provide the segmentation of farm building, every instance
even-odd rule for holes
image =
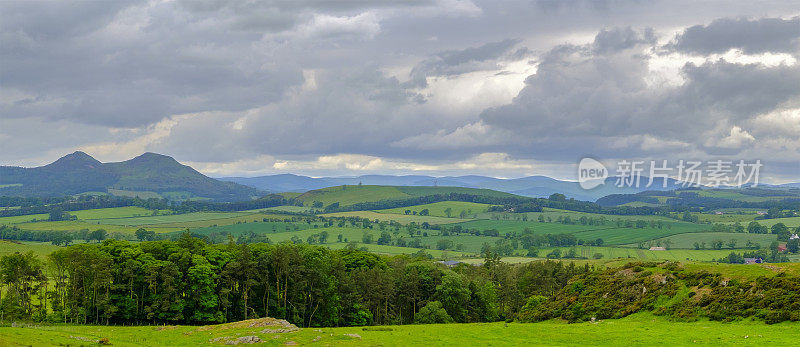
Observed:
[[[789,240],[800,239],[800,235],[799,237],[798,234],[793,234],[789,239]]]
[[[745,264],[759,264],[763,263],[763,262],[762,258],[744,258]]]
[[[649,250],[652,251],[664,251],[667,249],[664,247],[657,246],[659,247],[653,246],[655,247],[650,247]]]
[[[438,261],[438,263],[440,263],[448,267],[454,267],[463,262],[453,260],[449,260],[447,261]]]

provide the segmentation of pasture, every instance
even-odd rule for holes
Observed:
[[[771,219],[757,220],[758,223],[765,226],[770,227],[775,224],[780,223],[784,223],[788,227],[795,228],[800,227],[800,217],[791,217],[787,218],[779,218]]]
[[[278,219],[280,220],[291,219],[291,215],[267,214],[258,213],[250,214],[243,214],[233,213],[229,216],[222,218],[184,221],[147,225],[148,230],[150,228],[157,230],[160,228],[187,228],[191,229],[218,226],[223,226],[244,223],[261,222],[265,219]]]
[[[55,222],[46,221],[42,222],[36,222],[17,224],[16,226],[23,230],[38,231],[79,231],[85,229],[92,231],[99,229],[105,229],[109,234],[113,233],[132,234],[139,228],[136,226],[129,226],[109,224],[102,224],[98,222],[78,221],[57,221]],[[171,228],[163,231],[172,231],[179,230],[178,228]]]
[[[675,223],[679,221],[664,216],[644,215],[611,215],[594,213],[573,211],[549,208],[544,208],[542,212],[530,212],[526,213],[529,219],[536,219],[540,215],[546,218],[550,218],[556,220],[560,217],[564,218],[569,216],[573,221],[584,217],[598,219],[604,219],[608,221],[622,220],[623,221],[634,221],[638,220],[651,221],[661,221],[665,223]]]
[[[588,240],[603,239],[604,243],[608,245],[618,245],[630,243],[637,243],[673,235],[692,233],[703,230],[702,226],[691,224],[682,224],[669,228],[618,228],[614,227],[592,230],[576,232],[573,234],[579,239]]]
[[[383,186],[365,186],[350,185],[346,186],[338,186],[309,191],[296,197],[296,199],[303,202],[305,206],[312,206],[313,202],[320,201],[324,207],[337,202],[342,206],[347,206],[362,202],[369,202],[392,199],[399,199],[408,198],[412,196],[399,190],[399,187]]]
[[[38,221],[45,221],[49,219],[49,214],[34,214],[32,215],[13,216],[5,217],[0,217],[0,225],[9,225],[21,223],[25,223],[30,222],[35,220]]]
[[[312,344],[340,346],[375,346],[486,345],[612,345],[639,346],[668,345],[672,346],[693,345],[719,346],[724,345],[758,346],[771,345],[794,345],[800,324],[791,322],[770,325],[760,322],[744,320],[725,323],[705,320],[693,322],[679,322],[647,313],[638,313],[621,319],[570,324],[555,320],[536,323],[488,323],[405,325],[374,327],[304,328],[294,332],[280,333],[265,332],[263,326],[251,322],[206,326],[140,326],[132,327],[110,326],[44,325],[9,327],[0,327],[0,344],[7,346],[31,346],[96,344],[98,340],[105,338],[113,346],[181,346],[222,345],[241,336],[254,336],[268,345],[301,345]]]
[[[557,247],[561,252],[562,256],[571,249],[575,249],[577,256],[591,259],[594,255],[598,253],[603,255],[602,259],[610,259],[623,258],[628,259],[655,260],[684,261],[702,261],[706,262],[726,257],[732,250],[699,250],[671,249],[663,251],[652,251],[644,249],[613,247],[599,247],[577,246],[575,247]],[[542,258],[557,248],[543,248],[539,250],[539,257]]]
[[[260,210],[261,211],[274,212],[303,213],[313,213],[319,210],[310,207],[298,206],[275,206],[277,207],[272,207]],[[248,211],[242,211],[245,212],[250,212]],[[253,211],[258,211],[257,209]]]
[[[776,241],[778,235],[768,234],[729,233],[704,232],[699,233],[690,233],[680,234],[658,239],[663,242],[669,240],[672,248],[694,249],[695,243],[704,244],[706,248],[711,248],[711,244],[716,241],[722,241],[726,250],[731,247],[727,244],[733,239],[736,244],[735,248],[746,248],[747,243],[750,242],[765,247],[769,246],[771,242]],[[637,245],[628,245],[632,247]]]
[[[296,199],[304,203],[304,206],[311,206],[316,201],[320,201],[324,207],[337,202],[342,206],[347,206],[363,202],[374,202],[384,200],[394,200],[405,199],[415,197],[455,193],[481,195],[495,197],[511,197],[516,195],[508,193],[500,192],[487,189],[480,189],[456,187],[439,187],[389,186],[365,185],[347,185],[324,188],[307,192],[297,196]]]
[[[427,209],[430,216],[453,218],[454,217],[462,217],[462,211],[465,218],[471,218],[475,215],[486,212],[491,205],[467,202],[453,201],[445,201],[441,202],[390,209],[380,210],[374,211],[380,213],[400,214],[404,215],[406,211],[411,211],[412,214],[418,214],[423,210]],[[448,216],[447,212],[448,208],[450,215]]]
[[[437,224],[459,223],[465,220],[461,219],[429,216],[381,213],[374,211],[351,211],[349,212],[343,212],[326,214],[322,214],[321,216],[328,217],[353,217],[366,218],[373,221],[375,220],[391,222],[389,221],[395,221],[402,224],[408,224],[413,222],[419,224],[426,222],[432,225]]]
[[[72,215],[75,216],[80,220],[90,220],[113,219],[147,216],[152,216],[154,213],[159,214],[171,213],[168,211],[154,211],[139,207],[129,206],[131,207],[121,207],[111,208],[93,209],[68,212]]]
[[[147,199],[154,198],[159,199],[163,197],[159,194],[151,191],[134,191],[115,189],[109,188],[108,193],[115,196],[136,197],[143,199]]]
[[[759,215],[754,212],[753,213],[735,212],[725,212],[719,211],[724,214],[719,215],[714,212],[708,213],[691,213],[698,217],[698,221],[702,223],[722,223],[729,224],[740,223],[744,225],[754,220]]]
[[[255,234],[266,234],[285,233],[299,236],[299,231],[321,226],[321,223],[308,224],[304,223],[278,222],[265,222],[260,221],[256,222],[249,222],[226,225],[212,226],[194,229],[191,232],[201,235],[208,235],[214,233],[222,234],[227,233],[235,237],[252,233]],[[292,239],[290,235],[286,240]],[[272,239],[272,234],[269,238]]]
[[[174,223],[180,223],[230,218],[248,215],[252,213],[232,212],[196,212],[191,213],[172,215],[165,215],[127,218],[119,219],[115,218],[107,219],[95,220],[95,222],[106,224],[126,226],[139,226]]]
[[[49,254],[59,248],[59,247],[46,242],[15,241],[5,240],[0,240],[0,256],[16,253],[16,252],[25,253],[31,251],[42,259],[44,259]]]
[[[572,233],[581,231],[612,228],[612,226],[600,226],[578,225],[555,223],[542,223],[534,221],[508,220],[495,220],[483,219],[481,220],[468,221],[456,224],[465,229],[470,229],[485,230],[496,229],[502,235],[511,232],[521,232],[527,229],[531,230],[536,234],[549,234]]]
[[[734,190],[722,189],[714,189],[710,190],[692,191],[697,193],[700,197],[706,197],[726,199],[749,202],[763,202],[773,200],[779,200],[783,199],[787,197],[795,197],[790,194],[786,194],[786,196],[762,196],[748,195]]]

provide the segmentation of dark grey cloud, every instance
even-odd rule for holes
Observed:
[[[654,68],[679,52],[702,56],[738,48],[745,53],[790,52],[797,58],[797,2],[778,1],[677,3],[673,1],[553,1],[504,2],[477,0],[434,0],[430,1],[348,1],[0,2],[0,148],[0,163],[31,158],[42,162],[77,148],[97,151],[103,159],[118,160],[148,149],[211,166],[263,157],[313,159],[318,156],[359,155],[427,165],[468,160],[489,152],[511,153],[511,160],[540,160],[571,165],[584,153],[605,157],[671,155],[761,155],[768,152],[799,161],[800,145],[793,110],[798,109],[798,63],[765,64],[754,61],[701,60],[673,69],[679,82],[666,83]],[[785,175],[791,163],[774,164]],[[673,38],[676,28],[686,28]]]
[[[642,32],[638,32],[629,27],[610,30],[606,29],[601,30],[597,35],[593,43],[593,49],[600,54],[610,53],[636,47],[640,45],[647,44],[653,45],[656,42],[656,38],[652,28],[645,28]]]
[[[748,54],[771,52],[797,52],[800,48],[800,16],[787,19],[777,18],[762,18],[758,19],[738,18],[724,18],[715,20],[707,25],[697,25],[687,28],[675,38],[668,47],[680,52],[700,54],[724,53],[731,49],[736,48]]]
[[[558,46],[543,56],[537,72],[526,80],[526,85],[511,104],[486,110],[481,116],[482,123],[505,133],[508,144],[519,155],[530,153],[539,157],[577,156],[588,151],[611,155],[645,156],[661,153],[699,151],[714,155],[742,153],[751,147],[748,130],[758,116],[796,106],[800,99],[800,66],[780,64],[776,66],[732,63],[722,60],[710,61],[697,65],[688,62],[681,70],[684,83],[670,87],[648,84],[650,56],[641,53],[654,43],[649,38],[650,30],[635,31],[627,28],[600,31],[592,44]],[[797,136],[787,138],[798,140]]]
[[[408,110],[419,104],[421,96],[405,88],[397,79],[384,76],[373,67],[318,73],[313,78],[315,87],[301,91],[278,104],[251,111],[242,120],[238,127],[228,123],[238,119],[228,114],[216,114],[202,115],[176,126],[167,140],[158,146],[195,161],[219,161],[241,159],[258,154],[283,155],[324,155],[342,153],[358,153],[359,149],[369,149],[369,153],[375,155],[386,155],[386,142],[413,133],[423,131],[429,126],[440,127],[448,125],[424,113],[412,113]],[[191,140],[198,137],[211,138],[216,141],[198,143]]]
[[[410,74],[413,85],[417,87],[423,87],[427,86],[426,78],[429,76],[451,76],[481,70],[494,70],[498,69],[497,60],[507,54],[520,41],[515,39],[508,39],[503,41],[486,43],[478,47],[474,47],[458,50],[445,51],[437,54],[421,62],[414,67]],[[527,53],[524,47],[515,51],[516,58]]]

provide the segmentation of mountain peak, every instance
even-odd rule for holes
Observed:
[[[169,156],[151,152],[146,152],[142,154],[127,161],[129,162],[136,163],[150,163],[173,164],[181,164],[176,160]]]
[[[64,156],[60,158],[54,162],[45,166],[52,168],[65,168],[69,169],[88,168],[98,168],[103,164],[97,160],[84,152],[80,151],[77,151],[70,154]]]

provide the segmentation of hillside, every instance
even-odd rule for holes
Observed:
[[[663,188],[660,180],[656,179],[653,185],[649,188],[642,187],[638,188],[627,187],[621,188],[615,186],[615,178],[608,178],[605,185],[589,190],[582,189],[577,182],[559,180],[544,176],[534,176],[512,179],[505,179],[474,175],[438,177],[417,175],[396,176],[388,175],[366,175],[354,177],[326,177],[314,178],[305,176],[286,174],[247,178],[241,177],[220,178],[220,180],[233,182],[272,192],[300,192],[342,185],[364,185],[438,187],[460,187],[465,188],[488,189],[530,197],[547,197],[555,193],[561,193],[570,198],[586,201],[594,201],[607,195],[616,194],[629,194],[636,193],[649,189],[660,189],[669,190],[677,188],[676,181],[670,179],[667,183],[667,187]]]
[[[344,185],[309,191],[298,196],[295,199],[302,202],[307,206],[311,206],[315,202],[321,202],[324,206],[328,206],[334,203],[339,203],[340,206],[349,206],[357,203],[374,202],[384,200],[398,200],[417,197],[454,193],[498,197],[515,197],[513,194],[484,189],[480,189],[456,187],[425,187],[403,186],[355,185]]]
[[[615,206],[624,205],[629,206],[645,204],[655,206],[667,204],[688,204],[698,206],[712,207],[719,204],[739,204],[744,205],[748,203],[752,204],[763,203],[771,201],[794,200],[800,200],[800,189],[791,187],[773,186],[754,188],[750,187],[737,189],[730,188],[720,189],[705,188],[701,189],[686,189],[667,191],[647,191],[634,194],[612,194],[598,199],[597,203],[603,206]]]
[[[11,196],[42,196],[71,195],[92,192],[100,192],[131,196],[150,197],[160,196],[177,199],[184,198],[205,198],[224,201],[246,200],[258,194],[256,189],[229,182],[223,182],[208,177],[168,156],[152,153],[146,153],[124,162],[101,163],[84,152],[76,152],[65,156],[50,164],[40,167],[31,168],[13,167],[0,167],[0,195]]]

